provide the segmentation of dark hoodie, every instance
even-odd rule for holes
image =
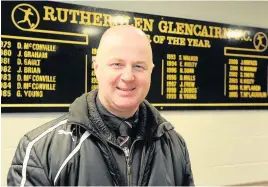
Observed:
[[[34,130],[28,133],[21,139],[17,149],[9,171],[7,180],[8,184],[13,186],[17,185],[46,186],[96,186],[100,185],[105,186],[125,186],[129,185],[136,186],[171,186],[194,185],[193,180],[190,161],[186,145],[182,137],[174,130],[173,126],[162,117],[157,110],[146,101],[140,104],[139,112],[139,129],[135,139],[131,147],[129,155],[124,152],[122,148],[117,145],[115,136],[104,123],[98,112],[96,105],[96,101],[97,89],[76,99],[70,108],[69,113],[57,119],[45,124]]]

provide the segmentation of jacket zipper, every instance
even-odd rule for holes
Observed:
[[[141,139],[136,139],[132,144],[130,148],[130,150],[128,147],[124,147],[123,150],[124,153],[126,158],[127,174],[127,180],[128,186],[131,186],[132,180],[131,182],[132,177],[132,173],[131,166],[132,168],[131,158],[131,154],[133,149],[133,145],[134,145],[136,141],[140,140]]]
[[[127,172],[127,180],[128,186],[131,186],[131,180],[132,176],[131,173],[132,175],[131,168],[131,154],[133,149],[133,145],[136,144],[134,143],[140,140],[143,140],[141,139],[138,139],[134,140],[134,141],[131,146],[129,150],[127,147],[125,147],[123,148],[117,145],[112,142],[108,141],[107,142],[121,149],[124,153],[126,158]],[[101,141],[103,140],[101,140],[93,134],[92,135],[94,136]]]
[[[131,167],[130,156],[129,149],[126,147],[123,148],[123,149],[126,159],[127,173],[127,181],[129,187],[131,183]]]
[[[141,139],[137,138],[139,139],[134,140],[134,141],[131,146],[130,149],[130,150],[126,147],[122,149],[123,148],[119,146],[113,143],[114,142],[106,141],[113,145],[121,149],[124,153],[126,158],[127,170],[127,180],[128,186],[131,186],[131,176],[132,178],[131,173],[132,175],[131,170],[131,156],[133,145],[134,145],[136,141],[143,140]],[[99,139],[99,138],[92,133],[90,134],[95,137],[101,141],[103,141]],[[82,124],[76,123],[77,125],[81,125]]]

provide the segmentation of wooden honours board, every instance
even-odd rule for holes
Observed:
[[[92,66],[92,59],[97,53],[97,49],[100,38],[104,31],[115,25],[124,24],[129,24],[141,29],[146,33],[151,43],[154,55],[153,59],[155,66],[152,76],[152,84],[147,100],[160,110],[211,109],[268,109],[268,29],[233,25],[170,17],[121,11],[47,1],[33,1],[13,2],[3,1],[1,16],[2,21],[1,42],[1,103],[2,112],[17,112],[68,111],[68,107],[76,97],[97,87],[97,81]]]

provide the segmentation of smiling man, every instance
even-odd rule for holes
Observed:
[[[132,116],[137,110],[140,104],[145,98],[148,93],[150,87],[152,70],[154,65],[152,61],[152,52],[150,44],[145,34],[139,30],[129,26],[122,26],[120,27],[115,27],[107,31],[103,36],[101,40],[96,58],[96,61],[94,65],[99,86],[99,90],[98,95],[101,102],[108,111],[118,116],[127,118]]]
[[[145,100],[151,84],[151,75],[154,65],[152,59],[152,50],[146,35],[140,30],[131,26],[114,26],[105,32],[100,42],[94,66],[99,85],[99,89],[87,93],[76,99],[70,108],[69,113],[30,132],[21,139],[8,174],[8,185],[61,186],[128,186],[171,186],[194,185],[188,151],[183,138],[175,131],[173,126],[161,116],[159,112]]]

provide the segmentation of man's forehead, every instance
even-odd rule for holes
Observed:
[[[149,57],[150,59],[152,56],[150,49],[145,47],[145,46],[138,47],[138,46],[120,45],[115,45],[117,46],[111,45],[104,50],[102,55],[106,56],[106,58],[116,57],[119,59],[130,59],[134,61],[147,61]]]
[[[126,25],[119,25],[121,26],[116,26],[112,27],[105,31],[102,37],[103,39],[105,38],[117,36],[129,37],[133,36],[140,37],[146,37],[146,34],[142,31],[141,30],[136,28],[132,26]]]
[[[120,27],[112,29],[111,29],[102,36],[98,50],[97,58],[100,59],[102,58],[103,60],[109,58],[113,56],[117,56],[119,60],[120,59],[127,61],[138,61],[151,62],[152,60],[152,50],[150,44],[150,43],[147,37],[142,31],[138,32],[139,30],[135,28],[135,29],[131,27]],[[130,31],[128,32],[121,32],[123,31]]]
[[[150,43],[146,35],[140,30],[136,28],[128,27],[114,27],[116,28],[107,29],[109,30],[105,32],[101,39],[99,48],[105,47],[113,45],[114,46],[120,46],[124,47],[131,46],[135,47],[136,46],[140,48],[143,47],[147,47],[151,48],[150,45]]]
[[[103,45],[102,46],[122,47],[136,47],[143,48],[149,46],[150,44],[145,40],[148,40],[142,37],[135,36],[129,37],[131,36],[124,36],[116,35],[114,36],[110,36],[105,38],[102,42]]]
[[[111,56],[106,59],[109,61],[125,62],[128,61],[127,59],[122,58],[118,56]],[[144,64],[148,63],[148,61],[144,60],[140,60],[136,59],[138,60],[129,60],[129,61],[133,63]]]

